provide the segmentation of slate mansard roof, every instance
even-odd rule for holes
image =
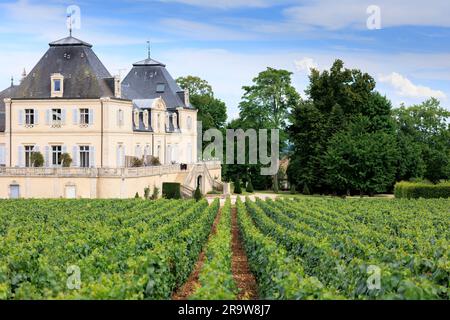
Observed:
[[[164,64],[155,60],[149,58],[135,63],[134,64],[131,70],[122,82],[122,97],[129,100],[142,99],[156,99],[162,97],[168,110],[179,108],[193,108],[190,104],[186,105],[185,100],[185,92],[178,85],[169,73]]]
[[[91,45],[82,41],[72,37],[68,37],[51,43],[49,49],[29,74],[21,83],[18,88],[16,94],[16,98],[51,98],[51,87],[50,78],[53,73],[61,73],[64,77],[64,87],[63,98],[98,98],[113,95],[113,88],[110,87],[112,76],[93,51]]]
[[[114,82],[112,76],[94,52],[90,44],[71,36],[49,43],[49,49],[27,76],[21,81],[20,85],[8,88],[0,93],[0,132],[5,130],[4,98],[39,99],[51,99],[51,75],[57,73],[64,75],[64,87],[63,98],[70,99],[95,99],[103,97],[114,97]],[[162,63],[149,58],[134,64],[132,69],[122,83],[122,99],[134,100],[139,99],[154,99],[162,97],[166,103],[167,109],[172,110],[180,107],[185,108],[193,108],[185,103],[184,92],[176,83]]]

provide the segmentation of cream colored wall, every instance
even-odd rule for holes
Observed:
[[[20,198],[66,198],[66,185],[76,185],[77,198],[97,198],[97,178],[71,178],[49,177],[38,177],[34,176],[32,177],[0,177],[0,198],[5,199],[10,198],[10,192],[9,188],[11,184],[18,185],[20,186]]]
[[[179,109],[179,120],[181,133],[165,134],[165,116],[166,110],[162,107],[153,111],[153,127],[156,133],[139,133],[133,132],[132,119],[134,113],[131,101],[106,98],[93,100],[70,100],[62,99],[40,100],[12,100],[12,128],[9,127],[9,123],[7,119],[7,126],[3,139],[7,153],[7,166],[15,167],[19,165],[18,146],[35,145],[39,147],[39,151],[45,155],[45,146],[56,145],[64,145],[68,154],[72,155],[73,146],[86,145],[95,147],[95,166],[100,167],[103,161],[103,167],[116,167],[118,163],[117,158],[117,148],[120,143],[125,147],[127,156],[135,156],[136,145],[140,145],[142,156],[146,145],[157,157],[157,146],[160,145],[160,162],[168,164],[166,145],[178,145],[178,151],[175,158],[180,163],[192,163],[197,159],[196,140],[196,129],[197,111]],[[94,123],[85,127],[73,122],[74,109],[82,108],[93,109]],[[46,123],[46,111],[53,108],[60,108],[65,111],[65,121],[60,128],[55,128]],[[19,124],[19,116],[20,110],[35,109],[38,115],[38,123],[31,128]],[[101,156],[101,124],[102,104],[104,129],[103,136],[103,160]],[[123,125],[118,124],[118,110],[123,110]],[[9,135],[10,129],[12,130],[12,151],[9,155]],[[6,116],[9,120],[9,101],[6,101]],[[160,114],[161,126],[158,132],[157,119],[157,114]],[[191,117],[191,129],[187,128],[187,117]],[[191,146],[191,153],[186,149]]]
[[[152,192],[155,186],[159,188],[161,197],[162,183],[169,182],[182,181],[187,172],[181,172],[145,177],[130,177],[126,178],[116,177],[93,178],[81,177],[41,177],[37,176],[23,177],[8,177],[0,176],[0,198],[5,199],[9,198],[10,194],[9,187],[12,184],[20,186],[20,198],[66,198],[66,185],[75,185],[77,198],[133,198],[137,191],[142,198],[144,193],[144,189],[149,186]],[[206,183],[206,192],[212,190],[210,184]]]
[[[12,128],[9,127],[9,121],[7,121],[6,135],[9,135],[11,128],[12,130],[12,151],[10,155],[11,159],[11,167],[19,166],[18,146],[33,145],[39,146],[39,151],[44,154],[45,146],[56,145],[66,146],[68,154],[72,154],[72,147],[76,145],[87,145],[95,147],[95,159],[97,167],[100,161],[101,118],[101,105],[100,100],[75,100],[53,99],[51,101],[47,100],[12,100],[12,114],[9,116],[9,109],[7,106],[7,119],[11,116],[12,124]],[[82,108],[93,109],[93,123],[85,127],[75,124],[73,120],[73,110]],[[59,108],[65,111],[65,120],[60,128],[53,127],[46,120],[46,114],[48,109]],[[19,124],[19,117],[20,111],[27,109],[35,109],[38,115],[37,124],[32,127],[26,127],[24,121],[22,125]],[[8,160],[8,167],[10,163]]]

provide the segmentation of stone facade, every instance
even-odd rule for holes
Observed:
[[[121,84],[118,78],[112,77],[93,52],[90,45],[74,38],[67,38],[50,44],[50,49],[32,71],[24,78],[19,86],[12,86],[0,94],[3,121],[0,132],[0,198],[16,197],[19,187],[19,197],[38,198],[80,197],[85,198],[125,198],[134,196],[136,192],[142,194],[145,187],[161,187],[163,182],[180,182],[189,193],[199,183],[204,193],[212,190],[215,183],[220,183],[220,165],[197,164],[197,110],[190,105],[187,93],[180,89],[162,64],[150,59],[134,64],[126,83]],[[35,168],[30,156],[38,151],[44,158],[44,168]],[[141,159],[148,168],[130,168],[130,159]],[[61,154],[69,154],[73,162],[66,168],[61,161]],[[152,167],[156,157],[161,165]],[[91,82],[90,86],[86,87],[85,80]],[[83,70],[78,70],[76,66],[83,66]],[[154,81],[148,81],[149,77],[155,77]]]

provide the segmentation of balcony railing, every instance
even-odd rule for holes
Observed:
[[[17,177],[21,176],[30,177],[87,177],[140,177],[170,174],[185,172],[190,172],[195,166],[193,163],[182,168],[180,164],[175,164],[173,165],[151,166],[147,167],[129,168],[78,168],[74,167],[66,168],[27,168],[5,167],[0,167],[0,177],[3,176]],[[215,169],[220,168],[220,162],[209,162],[205,163],[208,169]]]

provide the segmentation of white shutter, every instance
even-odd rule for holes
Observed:
[[[64,125],[66,124],[66,111],[67,110],[63,109],[61,111],[61,124]]]
[[[37,125],[39,124],[39,110],[35,109],[34,110],[34,124]]]
[[[93,145],[89,150],[90,166],[91,167],[95,168],[96,167],[95,158],[95,148]]]
[[[123,168],[124,167],[127,165],[126,162],[126,147],[127,146],[123,145],[122,152],[123,152],[123,156],[121,158],[123,163],[122,164]]]
[[[116,165],[117,167],[121,167],[121,145],[118,145],[116,148]]]
[[[67,146],[65,145],[63,145],[62,150],[63,155],[65,153],[67,153]]]
[[[72,150],[72,154],[73,166],[75,167],[79,167],[78,158],[78,146],[73,146]]]
[[[89,125],[93,125],[94,123],[94,109],[89,109]]]
[[[46,110],[46,125],[50,125],[51,121],[51,109],[47,109],[49,110]]]
[[[33,149],[33,151],[37,153],[41,151],[40,150],[39,146],[35,145]]]
[[[18,122],[19,126],[23,126],[24,124],[24,110],[19,110],[18,115]]]
[[[50,167],[51,165],[50,152],[50,148],[49,146],[45,146],[45,156],[44,154],[45,160],[45,165],[46,167]]]
[[[73,123],[74,125],[78,125],[79,116],[78,115],[78,110],[79,109],[75,108],[73,110]]]
[[[117,126],[121,126],[121,114],[120,116],[121,110],[119,110],[121,109],[117,110]]]
[[[18,166],[21,167],[25,167],[24,158],[24,148],[23,146],[19,146],[18,149]]]
[[[6,149],[5,145],[0,145],[0,165],[5,165],[6,163]]]

